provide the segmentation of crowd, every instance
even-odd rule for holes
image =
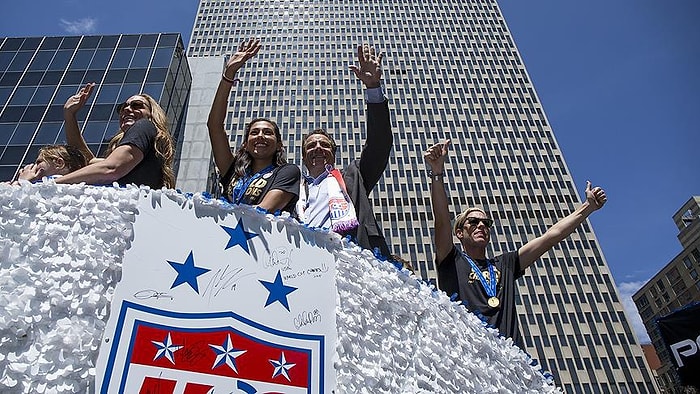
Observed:
[[[357,48],[357,63],[349,68],[364,87],[366,107],[366,140],[360,156],[341,169],[335,167],[340,147],[329,132],[321,128],[310,131],[302,140],[303,174],[298,165],[288,163],[281,130],[273,119],[254,118],[245,127],[242,144],[232,153],[224,124],[231,88],[237,82],[236,73],[261,50],[261,40],[251,39],[243,42],[226,63],[213,100],[207,123],[215,163],[224,197],[231,203],[252,205],[269,212],[286,212],[311,227],[326,228],[353,239],[362,247],[405,265],[411,265],[399,256],[393,255],[373,211],[369,196],[385,171],[393,145],[389,106],[382,84],[382,54],[366,43]],[[519,333],[515,310],[516,280],[541,256],[572,233],[590,214],[604,205],[607,199],[604,190],[588,182],[585,191],[586,199],[574,212],[557,222],[543,234],[515,250],[489,258],[486,253],[494,222],[483,209],[472,207],[457,215],[453,225],[444,183],[446,159],[450,144],[448,140],[426,149],[424,158],[430,169],[431,197],[434,222],[433,241],[440,288],[460,300],[503,334],[519,344]],[[98,158],[91,152],[82,136],[76,116],[92,94],[95,84],[89,83],[64,104],[66,144],[42,147],[35,162],[21,169],[13,183],[52,177],[56,183],[85,183],[94,185],[131,184],[173,188],[175,183],[172,167],[174,148],[165,113],[158,103],[147,94],[136,94],[118,106],[119,129],[111,141],[103,158]],[[459,240],[459,248],[454,242],[453,236]]]

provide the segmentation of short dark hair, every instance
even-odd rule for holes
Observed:
[[[328,138],[331,144],[334,155],[337,155],[338,147],[335,141],[331,135],[326,130],[322,128],[318,128],[305,135],[302,140],[302,155],[305,156],[305,149],[306,141],[313,135],[319,134],[324,136]]]

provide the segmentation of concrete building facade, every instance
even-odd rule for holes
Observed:
[[[390,103],[395,141],[389,166],[371,198],[393,252],[412,262],[420,276],[429,281],[436,278],[431,234],[433,225],[428,178],[422,152],[431,145],[448,138],[453,141],[445,180],[454,213],[475,205],[484,208],[496,220],[490,253],[494,255],[513,250],[577,208],[584,182],[574,183],[534,88],[496,1],[399,1],[379,0],[369,3],[341,0],[243,0],[237,1],[201,0],[187,52],[193,71],[193,99],[187,117],[186,140],[196,146],[179,170],[191,191],[207,190],[215,181],[205,121],[226,58],[248,37],[261,37],[264,48],[239,73],[240,82],[232,89],[226,125],[231,134],[231,146],[240,146],[244,125],[255,117],[270,117],[279,123],[290,160],[301,165],[301,137],[314,128],[326,128],[341,146],[339,161],[344,166],[359,155],[365,140],[363,88],[347,66],[355,62],[357,46],[366,41],[384,53],[384,83]],[[654,380],[620,302],[616,286],[588,220],[574,234],[540,259],[520,282],[517,304],[526,350],[550,372],[567,393],[643,393],[656,391]]]

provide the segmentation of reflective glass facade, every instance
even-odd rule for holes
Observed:
[[[422,152],[431,145],[448,138],[453,141],[445,179],[453,213],[476,205],[486,209],[496,220],[490,255],[516,249],[574,210],[581,201],[577,192],[585,187],[583,180],[575,184],[496,1],[432,1],[263,0],[219,1],[201,0],[188,49],[190,64],[202,65],[201,103],[210,105],[225,59],[246,37],[262,37],[263,50],[238,73],[241,82],[232,89],[227,129],[232,131],[231,146],[239,146],[245,123],[258,116],[270,117],[279,123],[290,160],[301,165],[301,139],[304,133],[322,126],[331,132],[340,146],[339,160],[344,166],[359,155],[365,139],[363,86],[347,68],[356,61],[356,46],[367,41],[384,52],[384,80],[390,103],[395,142],[389,165],[371,198],[393,252],[412,261],[420,276],[430,281],[436,278],[432,240],[432,219],[428,178]],[[643,393],[657,391],[639,344],[626,318],[613,278],[588,220],[567,239],[538,261],[519,282],[518,313],[527,351],[548,370],[567,393]],[[202,138],[207,108],[202,108],[197,122],[191,109],[187,117]],[[199,179],[205,179],[212,172],[202,164]],[[209,153],[199,156],[209,164]]]
[[[110,138],[118,131],[118,116],[115,111],[115,106],[132,95],[143,92],[153,96],[167,112],[174,138],[180,138],[184,112],[191,82],[191,77],[180,34],[146,34],[138,35],[82,36],[10,38],[0,38],[0,180],[9,180],[25,164],[33,162],[40,147],[48,144],[65,143],[63,128],[63,103],[89,81],[98,83],[90,99],[78,115],[84,138],[93,152],[103,152]]]

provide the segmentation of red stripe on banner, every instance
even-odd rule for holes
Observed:
[[[183,394],[206,394],[210,393],[214,386],[211,386],[202,384],[192,383],[187,383],[185,387],[184,392]]]
[[[164,329],[150,326],[138,325],[134,342],[132,344],[131,359],[127,362],[155,367],[217,375],[299,387],[308,387],[310,366],[308,353],[260,342],[255,339],[240,335],[229,328],[207,331],[188,331],[176,328]],[[238,373],[234,372],[225,362],[213,369],[217,354],[209,345],[224,346],[229,334],[235,350],[245,350],[246,352],[235,358],[235,365]],[[179,350],[175,350],[172,354],[175,365],[165,357],[155,358],[158,348],[153,342],[163,343],[170,333],[172,347],[183,346]],[[296,364],[287,370],[290,381],[282,374],[272,377],[275,369],[270,360],[279,361],[283,351],[286,364]]]
[[[177,382],[174,380],[164,379],[152,377],[145,377],[138,394],[173,394]]]

